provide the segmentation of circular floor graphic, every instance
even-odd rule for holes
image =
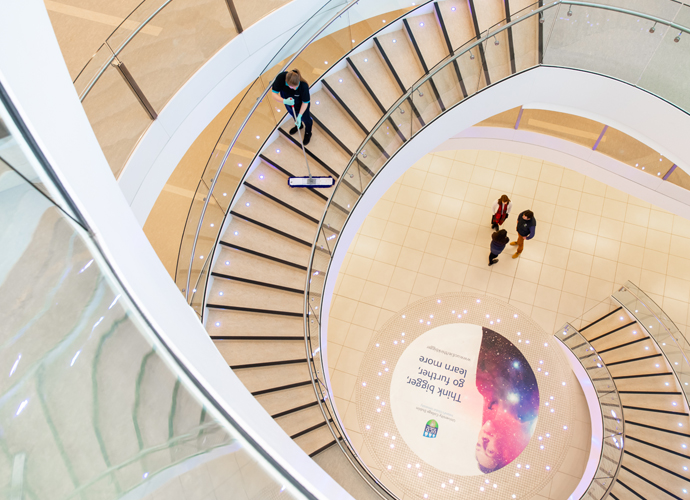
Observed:
[[[451,323],[431,329],[419,336],[405,348],[393,371],[390,393],[391,412],[402,439],[425,462],[445,472],[466,476],[485,474],[500,469],[513,461],[526,447],[535,429],[539,410],[539,393],[536,378],[529,364],[518,348],[508,340],[494,331],[478,325],[463,323]]]
[[[479,498],[525,499],[539,492],[558,469],[568,449],[572,416],[569,394],[578,384],[561,349],[550,335],[514,307],[498,299],[455,293],[426,298],[408,306],[393,317],[375,334],[362,362],[357,383],[357,414],[371,468],[380,469],[382,482],[406,497],[430,499]]]

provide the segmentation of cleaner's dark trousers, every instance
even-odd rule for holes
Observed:
[[[311,135],[312,132],[313,120],[310,113],[310,106],[308,106],[305,112],[302,117],[302,122],[304,125],[306,134]],[[293,113],[293,108],[290,106],[286,106],[288,113],[295,118],[295,116]]]

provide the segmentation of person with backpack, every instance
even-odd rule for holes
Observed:
[[[536,228],[536,220],[532,211],[530,210],[525,210],[518,217],[516,229],[518,233],[518,238],[517,242],[511,242],[510,245],[517,245],[517,250],[512,258],[516,258],[519,257],[523,250],[524,241],[532,239],[534,237]]]
[[[303,78],[297,68],[290,71],[281,73],[276,76],[272,86],[272,94],[275,101],[281,102],[285,105],[288,112],[295,120],[295,126],[288,132],[293,136],[298,130],[306,127],[302,145],[306,146],[310,141],[312,134],[313,120],[310,113],[310,100],[309,85]]]
[[[492,234],[492,240],[490,245],[489,266],[493,265],[498,261],[497,257],[502,252],[509,241],[506,229],[501,230],[497,231]]]

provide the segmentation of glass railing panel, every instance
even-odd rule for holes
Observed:
[[[425,124],[429,123],[435,118],[441,114],[442,110],[439,102],[439,98],[430,84],[429,80],[425,80],[420,83],[416,83],[414,86],[414,90],[411,95],[410,100],[423,120]]]
[[[461,76],[456,69],[455,63],[446,64],[431,78],[446,110],[450,108],[464,99],[460,81]]]
[[[648,0],[602,0],[595,2],[598,4],[621,8],[658,17],[669,20],[674,19],[683,4],[674,0],[646,1]]]
[[[174,0],[159,12],[147,26],[155,24],[159,31],[157,35],[150,35],[142,31],[129,42],[118,57],[127,67],[154,109],[159,113],[170,99],[189,78],[221,48],[237,34],[225,0]]]
[[[463,84],[468,95],[472,95],[486,85],[481,60],[479,56],[478,47],[475,47],[456,58],[457,64],[463,80]],[[466,44],[455,53],[466,50],[471,44]]]
[[[539,64],[539,30],[540,24],[538,15],[534,15],[521,21],[510,28],[513,46],[513,58],[515,71],[519,72]],[[528,15],[533,10],[539,7],[539,3],[535,3],[530,0],[523,0],[518,2],[511,2],[510,7],[517,11],[511,15],[511,20],[515,20]]]
[[[508,30],[506,29],[499,31],[499,29],[506,24],[503,22],[491,27],[488,34],[496,33],[485,41],[482,45],[489,72],[491,83],[494,83],[511,75],[512,71],[511,67],[508,36]]]
[[[278,104],[269,92],[261,101],[242,130],[234,145],[228,155],[227,150],[233,137],[224,133],[217,144],[211,161],[204,173],[204,180],[210,187],[217,172],[217,168],[222,168],[214,189],[214,197],[224,211],[228,210],[232,197],[256,155],[285,114],[283,107],[282,114],[277,112],[282,104]],[[222,162],[227,154],[227,158],[224,164]]]
[[[0,310],[0,365],[8,367],[0,382],[0,426],[3,430],[0,451],[0,488],[11,498],[91,499],[114,500],[124,498],[168,498],[179,496],[181,483],[185,486],[181,498],[208,498],[231,491],[238,498],[304,498],[304,489],[241,433],[221,406],[203,396],[200,383],[192,379],[180,362],[171,355],[112,272],[89,233],[23,177],[5,165],[0,165],[0,263],[0,292],[5,306]],[[32,151],[18,132],[14,137],[28,155]],[[34,156],[32,163],[43,169],[39,159]],[[5,124],[8,115],[0,108]],[[46,180],[54,174],[45,171]]]
[[[105,71],[86,97],[82,103],[91,125],[115,177],[119,176],[131,151],[141,135],[151,123],[151,119],[139,101],[119,72],[114,66],[110,66]]]
[[[350,30],[353,43],[357,44],[366,39],[372,35],[383,27],[387,26],[408,12],[416,8],[416,5],[420,5],[425,2],[416,2],[416,3],[400,0],[386,2],[386,12],[381,14],[371,16],[371,5],[364,2],[359,3],[348,10],[350,18]]]
[[[686,111],[690,111],[690,96],[688,92],[686,83],[690,80],[690,49],[688,45],[689,34],[685,32],[681,35],[679,30],[658,25],[655,33],[661,39],[658,48],[649,59],[637,85],[671,102]],[[672,19],[675,23],[685,27],[690,26],[690,5],[679,5],[677,16],[665,18]],[[647,21],[645,27],[653,23]]]
[[[74,78],[73,82],[78,95],[81,96],[94,81],[102,70],[109,62],[113,56],[113,52],[107,43],[103,43]]]
[[[544,64],[563,66],[591,71],[636,84],[659,45],[664,37],[665,28],[649,33],[648,29],[652,24],[633,15],[589,7],[563,5],[558,6],[559,13],[548,39],[548,45],[545,50]]]
[[[166,8],[178,0],[143,0],[128,14],[126,19],[118,26],[113,31],[105,40],[106,44],[114,51],[120,48],[134,34],[137,29],[141,28],[140,33],[153,37],[159,36],[163,28],[158,22],[153,20],[160,11]]]

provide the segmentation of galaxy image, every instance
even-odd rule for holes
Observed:
[[[483,335],[477,364],[476,387],[484,399],[482,417],[482,426],[478,437],[475,456],[480,470],[487,474],[502,468],[516,459],[528,444],[536,426],[539,408],[539,393],[536,378],[529,364],[517,347],[504,337],[489,329],[482,328]]]

